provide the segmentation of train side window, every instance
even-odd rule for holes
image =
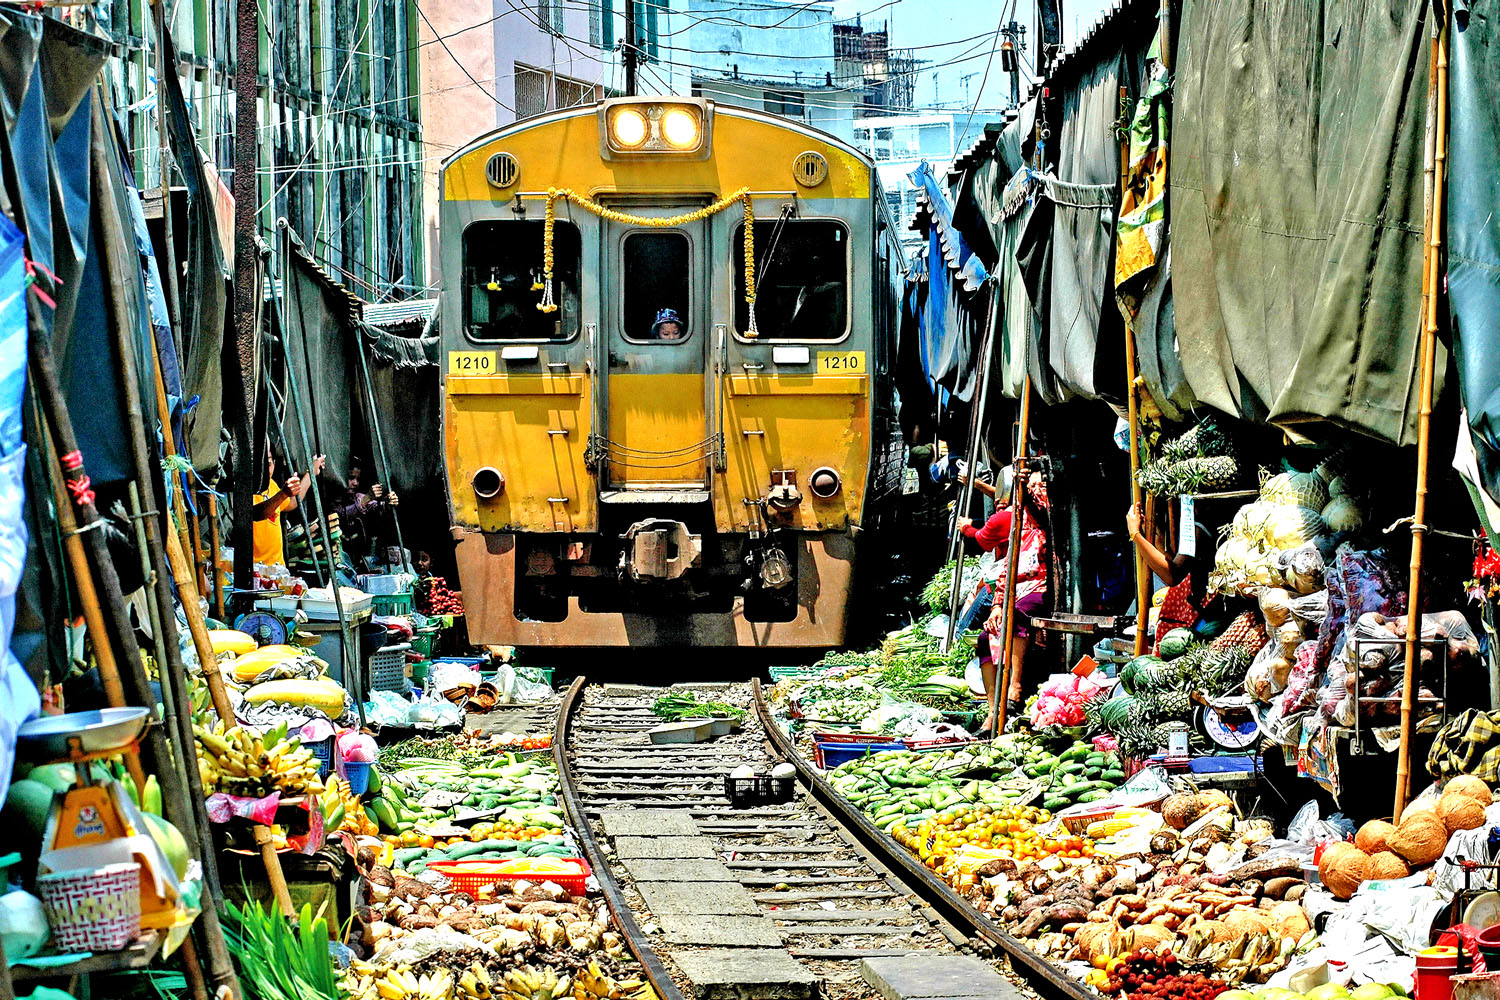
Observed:
[[[544,224],[541,220],[502,220],[474,223],[463,232],[464,325],[469,339],[477,341],[564,341],[572,338],[579,329],[581,236],[575,224],[559,221],[554,223],[554,297],[559,310],[545,313],[536,308],[543,294],[532,287],[542,276]]]
[[[838,341],[848,333],[849,238],[847,228],[838,221],[814,219],[779,221],[772,220],[755,222],[754,241],[756,256],[756,319],[761,338],[800,341]],[[748,329],[749,319],[742,254],[744,225],[737,226],[732,243],[735,255],[735,324],[742,334]]]
[[[634,341],[668,343],[684,341],[691,333],[687,320],[691,313],[689,269],[691,256],[690,242],[684,233],[673,231],[633,232],[624,237],[622,279],[623,331],[627,339]]]

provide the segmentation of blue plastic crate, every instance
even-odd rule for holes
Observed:
[[[821,768],[830,770],[850,761],[875,753],[898,750],[905,751],[908,747],[898,741],[890,742],[816,742],[815,747],[816,764]]]

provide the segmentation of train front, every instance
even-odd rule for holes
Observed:
[[[529,646],[834,646],[843,640],[858,534],[872,477],[872,422],[884,406],[876,392],[890,334],[877,277],[877,208],[869,160],[833,138],[770,116],[695,99],[619,99],[521,122],[472,142],[444,165],[441,240],[445,446],[457,563],[472,642]]]

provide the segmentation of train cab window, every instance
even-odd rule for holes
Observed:
[[[545,313],[536,308],[542,295],[532,287],[542,277],[544,222],[518,219],[475,223],[463,231],[464,324],[469,338],[478,341],[538,340],[564,341],[575,335],[579,327],[581,234],[575,225],[560,221],[554,223],[554,297],[559,310]]]
[[[829,220],[794,220],[755,222],[754,240],[756,255],[756,321],[761,338],[801,341],[834,341],[844,338],[848,328],[848,229],[841,223]],[[736,288],[735,293],[736,329],[743,333],[750,325],[741,252],[745,227],[738,226],[734,236]]]
[[[660,343],[681,342],[691,334],[686,318],[690,315],[690,271],[691,248],[687,236],[680,232],[632,232],[624,238],[622,279],[623,329],[626,338],[633,341]]]

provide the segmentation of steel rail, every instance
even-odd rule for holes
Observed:
[[[974,934],[1005,953],[1039,993],[1057,1000],[1098,1000],[1098,996],[1083,983],[1028,949],[1024,944],[978,910],[904,848],[894,842],[862,812],[850,805],[803,757],[775,721],[766,702],[759,678],[751,680],[754,705],[767,737],[782,758],[793,765],[805,787],[845,827],[859,839],[862,845],[902,878],[911,890],[955,926],[971,929]]]
[[[578,839],[610,910],[625,940],[660,1000],[687,1000],[649,944],[611,871],[607,860],[591,828],[573,780],[567,757],[569,726],[587,682],[585,676],[578,676],[564,694],[554,726],[552,749],[563,803]]]

